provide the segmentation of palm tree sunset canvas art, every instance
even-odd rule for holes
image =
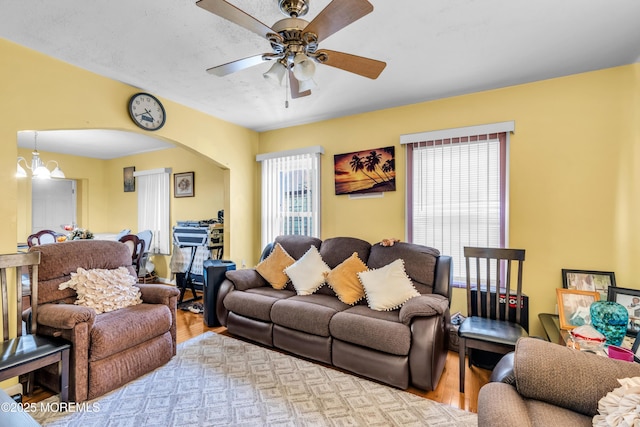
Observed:
[[[373,149],[334,155],[335,195],[348,194],[355,194],[394,191],[396,190],[395,177],[395,146]]]

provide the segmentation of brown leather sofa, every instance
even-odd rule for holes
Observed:
[[[561,427],[570,426],[592,426],[593,417],[597,414],[599,400],[616,388],[621,387],[617,379],[640,376],[640,364],[610,359],[602,356],[576,350],[535,338],[523,338],[518,341],[515,351],[501,360],[496,368],[501,372],[491,378],[500,382],[490,382],[481,388],[478,397],[478,425],[483,426],[512,427],[529,426]]]
[[[41,251],[41,262],[39,267],[37,325],[38,334],[62,337],[72,343],[70,362],[70,399],[79,402],[95,398],[115,389],[136,378],[153,370],[169,361],[176,353],[176,307],[179,291],[174,287],[156,284],[138,284],[144,303],[99,314],[91,308],[75,305],[76,295],[73,289],[57,289],[60,284],[69,280],[71,272],[76,272],[79,266],[85,269],[116,269],[124,265],[135,278],[130,251],[123,243],[112,241],[82,240],[31,247],[30,251]],[[40,371],[37,380],[52,389],[56,389],[57,373]]]
[[[226,278],[220,286],[216,303],[216,314],[220,323],[232,334],[272,347],[327,364],[403,389],[413,386],[425,390],[435,390],[443,370],[448,350],[450,318],[449,310],[451,266],[451,257],[443,256],[435,249],[413,244],[400,243],[387,247],[348,237],[339,237],[322,240],[303,236],[280,236],[275,240],[295,259],[299,259],[313,245],[317,247],[323,260],[332,269],[356,252],[370,269],[380,268],[400,258],[404,260],[406,272],[421,295],[410,299],[399,309],[388,311],[375,311],[369,308],[364,299],[353,306],[341,302],[332,289],[325,285],[311,295],[297,295],[290,282],[285,289],[276,290],[252,268],[226,272]]]

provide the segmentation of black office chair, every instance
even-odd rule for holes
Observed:
[[[465,360],[466,350],[469,349],[469,366],[471,366],[471,352],[475,349],[502,354],[506,354],[514,350],[517,340],[528,335],[527,331],[521,326],[522,284],[523,263],[525,258],[525,250],[518,249],[465,247],[467,312],[468,316],[459,327],[458,332],[460,339],[459,346],[460,392],[464,394],[465,368]],[[515,260],[518,264],[514,289],[512,287],[512,264]],[[515,297],[516,309],[511,313],[509,301]]]
[[[0,255],[0,280],[2,296],[1,304],[3,315],[3,336],[2,347],[0,351],[0,381],[29,373],[28,394],[33,383],[33,371],[58,362],[58,371],[60,379],[60,402],[68,402],[69,370],[69,362],[70,344],[64,340],[36,335],[37,322],[31,322],[31,326],[23,336],[22,323],[22,293],[23,289],[22,276],[23,268],[31,268],[30,284],[31,290],[31,311],[33,320],[37,318],[38,294],[37,290],[38,268],[40,261],[40,252],[35,252]],[[10,338],[9,325],[9,303],[17,303],[16,314],[17,334],[16,338]],[[12,286],[9,282],[7,273],[13,274],[15,279]],[[8,295],[11,287],[14,294],[10,301]]]

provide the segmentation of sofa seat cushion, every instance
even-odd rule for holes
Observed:
[[[332,318],[329,327],[331,335],[336,339],[396,355],[404,356],[409,354],[411,343],[411,334],[410,327],[400,322],[398,310],[390,311],[377,311],[363,305],[357,305],[335,314]]]
[[[172,313],[166,305],[158,304],[147,304],[143,303],[109,312],[96,315],[94,326],[91,330],[90,335],[91,344],[89,358],[91,362],[99,360],[133,347],[163,334],[170,330],[172,323]]]
[[[350,306],[341,302],[334,296],[319,294],[295,296],[274,303],[271,312],[271,320],[274,324],[315,335],[326,337],[330,336],[329,331],[329,323],[332,317],[337,313],[348,308]]]
[[[223,303],[226,309],[237,314],[259,320],[268,322],[272,321],[270,315],[273,304],[279,300],[288,298],[296,294],[295,292],[287,290],[277,290],[269,286],[257,288],[249,289],[245,291],[238,291],[230,292],[224,299]]]

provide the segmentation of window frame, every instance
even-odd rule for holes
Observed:
[[[263,247],[272,242],[278,234],[283,234],[284,230],[275,224],[280,223],[282,228],[285,222],[292,224],[297,222],[311,223],[309,236],[320,238],[321,226],[321,154],[325,153],[322,146],[314,146],[300,149],[262,154],[256,156],[256,160],[261,163],[261,238]],[[313,164],[310,169],[274,169],[270,171],[275,175],[266,175],[271,172],[265,167],[265,163],[270,161],[283,162],[309,161]],[[272,203],[268,205],[267,200],[274,200],[266,193],[275,189],[279,190],[278,200],[282,199],[282,206],[278,207]],[[289,182],[294,182],[302,186],[303,190],[292,188],[290,184],[288,189],[283,187],[285,181],[283,173],[289,175]],[[295,175],[298,170],[315,173],[308,181]],[[310,196],[300,201],[294,196],[302,191],[306,193],[311,192]],[[282,215],[283,209],[290,206],[289,215]],[[290,196],[287,200],[284,196],[287,192]],[[299,210],[300,206],[308,208],[303,210]],[[265,222],[271,220],[271,225]]]
[[[509,167],[508,167],[510,135],[514,130],[515,122],[502,122],[500,123],[426,132],[401,136],[401,144],[406,145],[406,182],[405,237],[408,242],[415,242],[414,236],[413,199],[414,195],[413,180],[414,170],[413,157],[413,149],[415,145],[426,146],[437,146],[445,144],[473,143],[494,139],[499,141],[498,165],[499,169],[499,193],[500,197],[499,218],[500,229],[499,234],[499,247],[508,247],[509,191],[508,187],[509,179]],[[453,285],[457,287],[465,287],[464,280],[457,280],[452,278]],[[464,270],[464,258],[460,259],[454,259],[454,267],[459,264]],[[426,242],[417,242],[415,243],[430,245]],[[455,255],[443,253],[443,255]]]

